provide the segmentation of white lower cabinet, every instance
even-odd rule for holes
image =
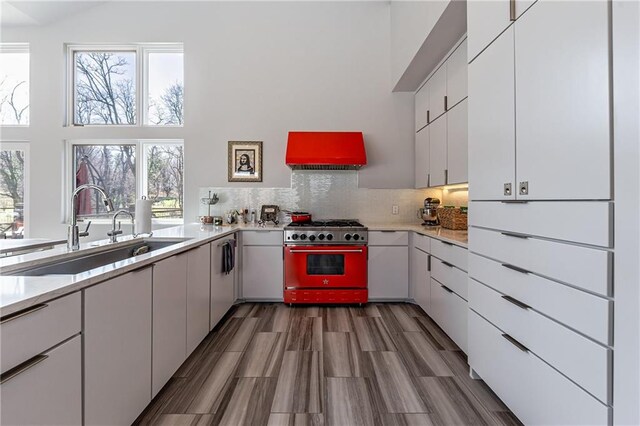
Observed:
[[[152,391],[152,395],[155,396],[185,360],[187,355],[186,347],[187,313],[187,252],[157,262],[153,267],[153,300]]]
[[[225,238],[211,243],[211,259],[210,263],[211,271],[210,275],[211,279],[210,284],[210,290],[211,294],[210,303],[210,321],[209,328],[213,329],[223,317],[233,304],[235,299],[234,294],[235,269],[229,274],[223,272],[223,247],[229,240],[234,241],[234,238]]]
[[[85,412],[84,416],[86,425],[127,425],[133,422],[151,400],[152,267],[148,267],[139,271],[134,271],[84,290],[84,394]]]
[[[411,253],[411,287],[410,296],[425,312],[429,313],[430,309],[430,255],[417,247],[413,247]]]
[[[467,302],[452,290],[438,282],[432,276],[431,281],[431,297],[430,310],[429,314],[434,320],[460,348],[462,351],[467,352]]]
[[[276,246],[250,246],[244,245],[242,249],[242,295],[244,299],[251,300],[260,300],[283,301],[283,249],[282,245]],[[278,232],[282,235],[282,230]]]
[[[368,246],[369,257],[368,264],[368,291],[370,300],[403,300],[409,298],[409,257],[408,246]]]
[[[492,389],[524,424],[539,425],[605,425],[611,423],[611,409],[597,400],[541,359],[535,354],[516,340],[496,327],[472,310],[469,310],[469,341],[468,354],[470,366]]]
[[[206,244],[187,252],[187,349],[187,355],[193,351],[209,332],[210,314],[210,245]]]
[[[82,425],[82,368],[81,337],[78,335],[58,346],[29,360],[20,373],[9,379],[5,377],[0,389],[1,408],[0,413],[0,425]]]

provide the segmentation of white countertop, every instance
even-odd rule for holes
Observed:
[[[242,230],[254,230],[263,231],[283,229],[283,225],[269,225],[262,227],[251,225],[236,225],[217,227],[197,223],[167,228],[154,231],[153,238],[161,239],[188,238],[188,240],[160,249],[74,275],[20,276],[6,276],[2,274],[42,263],[65,259],[71,255],[88,254],[98,251],[106,245],[125,245],[132,240],[131,236],[121,238],[120,242],[114,244],[104,240],[81,244],[79,251],[71,252],[63,244],[48,250],[0,259],[0,317],[30,307],[82,289],[117,276],[146,266],[165,258]],[[459,245],[466,248],[467,231],[454,231],[438,228],[428,228],[415,224],[365,224],[371,231],[382,230],[412,231]]]

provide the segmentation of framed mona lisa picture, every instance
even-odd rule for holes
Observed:
[[[228,182],[262,182],[262,141],[228,141]]]

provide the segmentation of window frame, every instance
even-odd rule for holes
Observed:
[[[149,53],[184,53],[184,43],[136,43],[114,44],[66,44],[66,65],[67,69],[66,94],[66,112],[65,127],[114,128],[138,128],[142,127],[157,128],[181,128],[185,125],[156,125],[147,123],[148,95],[148,57]],[[75,123],[75,110],[76,92],[75,87],[76,75],[75,52],[134,52],[136,60],[135,73],[136,124],[81,124]]]
[[[148,196],[147,185],[148,179],[146,171],[147,162],[146,157],[146,147],[149,145],[180,145],[184,148],[184,139],[122,139],[77,139],[65,141],[65,171],[64,198],[63,202],[64,210],[64,219],[63,223],[67,223],[70,219],[70,205],[69,201],[74,189],[74,179],[75,175],[74,162],[74,146],[81,145],[112,145],[116,146],[125,145],[135,145],[136,164],[135,168],[136,178],[136,190],[135,199],[137,200],[144,196]],[[184,223],[184,204],[183,207],[183,218],[180,219],[176,218],[170,219],[164,218],[160,219],[152,218],[152,223],[160,225],[180,225]],[[91,219],[95,224],[104,224],[111,223],[111,219]],[[184,192],[184,181],[183,183],[183,194]]]
[[[19,150],[24,152],[24,181],[23,196],[24,212],[23,216],[24,220],[24,230],[23,238],[29,238],[31,233],[30,208],[30,143],[26,141],[8,140],[10,141],[0,141],[0,150]]]
[[[0,45],[0,53],[26,53],[28,56],[28,71],[27,80],[29,92],[28,94],[29,104],[29,122],[26,124],[0,124],[0,128],[28,128],[31,124],[31,64],[30,47],[30,43],[26,42],[10,43],[6,43],[2,42]]]

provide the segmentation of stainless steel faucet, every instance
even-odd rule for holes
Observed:
[[[135,238],[136,235],[134,231],[134,217],[132,213],[125,209],[121,209],[116,211],[112,219],[112,230],[106,235],[110,236],[110,241],[113,243],[117,242],[117,235],[122,234],[122,229],[121,231],[120,226],[116,230],[116,223],[117,217],[121,214],[128,215],[131,219],[132,230],[132,234]]]
[[[113,212],[113,205],[111,200],[103,188],[92,184],[84,184],[76,188],[72,194],[71,199],[71,205],[70,212],[71,216],[70,223],[68,227],[68,234],[67,247],[74,251],[79,249],[79,238],[82,236],[87,236],[89,227],[91,223],[90,221],[84,232],[80,233],[77,224],[77,216],[75,208],[78,194],[85,189],[93,189],[101,193],[107,212]]]

